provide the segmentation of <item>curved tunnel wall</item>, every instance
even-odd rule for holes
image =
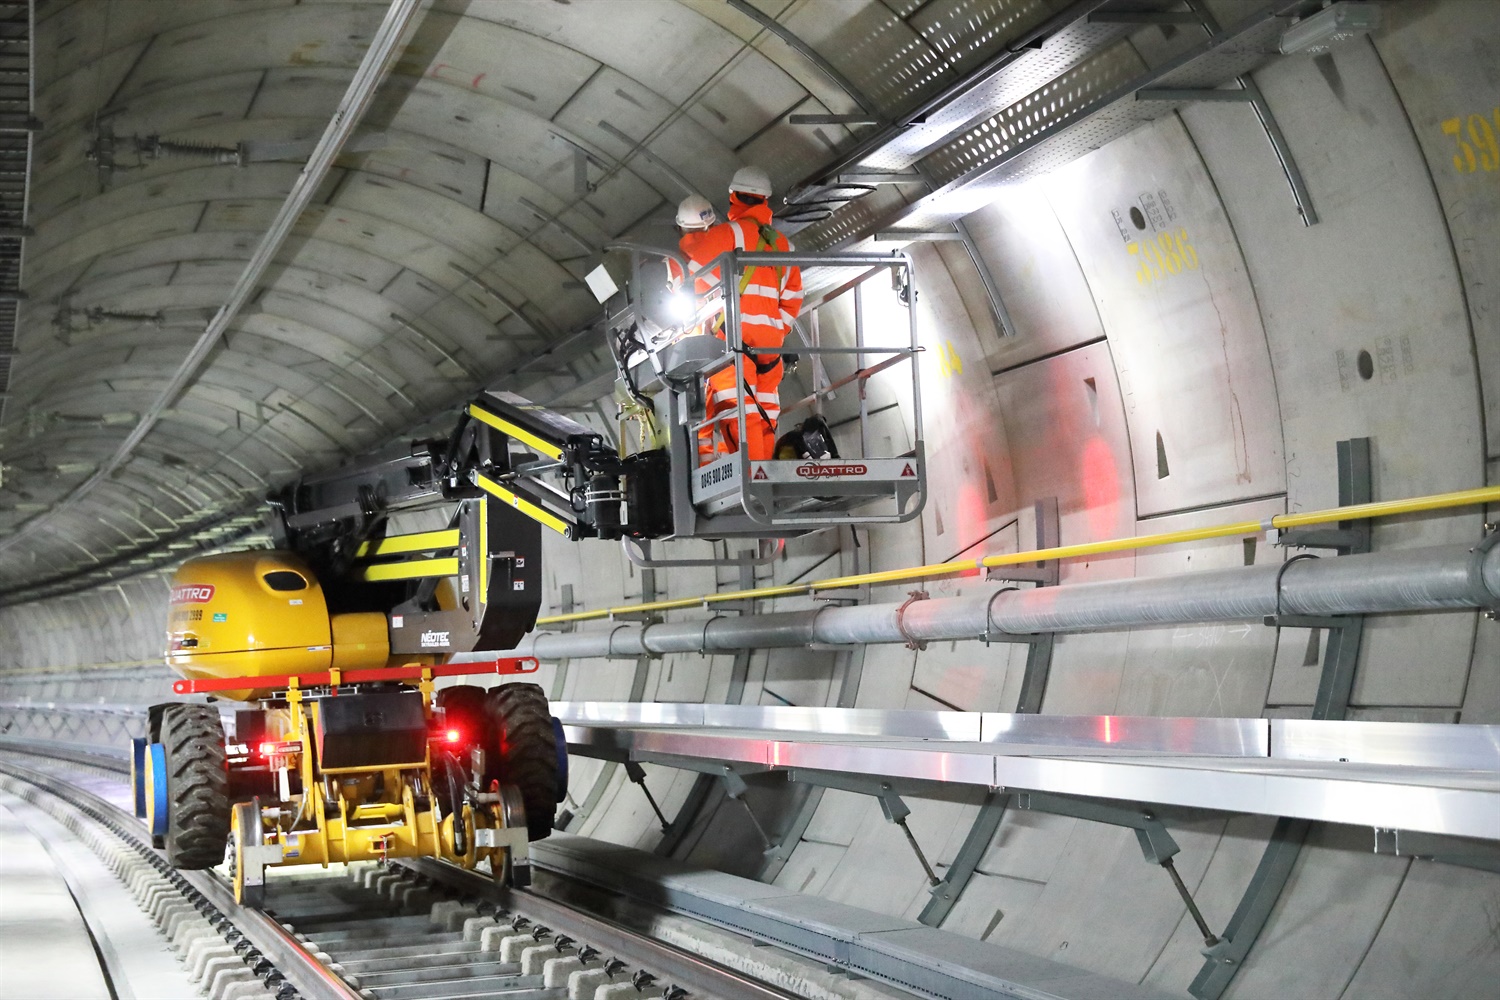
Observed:
[[[797,539],[760,579],[777,582],[931,562],[1029,545],[1034,499],[1058,497],[1063,543],[1267,516],[1336,502],[1334,442],[1354,435],[1373,438],[1375,496],[1389,498],[1500,483],[1500,345],[1493,275],[1500,266],[1500,176],[1443,130],[1445,121],[1490,113],[1500,15],[1492,5],[1450,2],[1387,6],[1384,29],[1323,56],[1280,59],[1255,75],[1296,156],[1321,222],[1302,227],[1279,167],[1248,109],[1212,103],[1187,108],[1001,195],[967,219],[1019,335],[1000,337],[972,264],[955,243],[918,247],[926,442],[934,491],[920,522],[906,528]],[[1500,960],[1487,915],[1500,901],[1500,876],[1369,854],[1368,830],[1316,828],[1267,930],[1228,995],[1484,994]],[[1180,993],[1201,965],[1200,942],[1168,880],[1142,862],[1130,831],[1039,814],[1011,812],[944,927]],[[1025,648],[946,642],[918,652],[888,645],[844,652],[796,650],[547,664],[543,679],[554,697],[1010,711],[1017,698]],[[1323,637],[1306,629],[1211,625],[1059,638],[1044,712],[1244,716],[1309,714]],[[713,788],[675,854],[875,910],[914,916],[928,900],[923,876],[901,834],[866,796],[753,788],[746,802],[775,829],[811,815],[786,857],[765,857],[738,803]],[[12,678],[6,690],[65,700],[155,700],[165,672],[129,673],[158,655],[164,588],[150,577],[110,590],[0,610],[0,666],[60,671]],[[1372,618],[1355,682],[1353,718],[1500,723],[1500,631],[1471,612]],[[738,573],[703,568],[643,574],[610,545],[547,542],[548,607],[560,610],[564,585],[583,608],[739,586]],[[1178,867],[1213,925],[1222,926],[1246,886],[1269,832],[1269,820],[1179,814],[1166,817],[1183,848]],[[571,786],[572,831],[649,848],[661,840],[651,808],[616,766],[577,760]],[[1064,583],[1224,568],[1285,558],[1261,538],[1172,547],[1064,564]],[[910,800],[912,831],[939,867],[951,861],[978,808],[972,795]],[[1374,543],[1380,549],[1473,541],[1485,517],[1469,510],[1380,523]],[[909,447],[910,413],[889,381],[872,389],[875,436]],[[690,799],[695,775],[647,765],[648,783],[670,818]],[[850,337],[846,307],[834,304],[823,326],[825,339]],[[957,579],[928,585],[934,596],[968,593],[984,584]],[[140,280],[144,260],[121,272],[122,289]],[[806,608],[806,599],[778,599],[765,610]],[[1152,265],[1147,239],[1178,267]],[[77,674],[92,663],[126,669]],[[295,297],[296,274],[279,291]]]

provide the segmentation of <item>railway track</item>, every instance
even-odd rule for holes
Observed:
[[[270,884],[266,912],[238,908],[223,871],[181,872],[170,867],[152,845],[140,823],[122,808],[125,764],[112,758],[80,751],[8,742],[0,755],[0,786],[50,813],[89,846],[126,885],[178,955],[193,982],[212,1000],[251,999],[419,1000],[503,995],[508,998],[661,998],[675,1000],[716,997],[779,1000],[797,996],[533,891],[508,890],[481,875],[433,860],[283,870]]]

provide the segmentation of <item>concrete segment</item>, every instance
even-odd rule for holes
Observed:
[[[399,438],[458,380],[594,407],[613,379],[597,340],[555,348],[598,309],[576,280],[580,250],[638,230],[670,243],[671,203],[689,186],[721,201],[725,178],[744,162],[767,165],[780,196],[883,128],[856,125],[818,136],[783,121],[786,107],[871,108],[882,121],[915,107],[1031,30],[1032,7],[1009,19],[947,17],[948,4],[801,5],[785,27],[852,77],[845,94],[781,44],[744,50],[744,18],[679,4],[642,5],[603,24],[582,4],[438,9],[441,40],[383,126],[401,142],[342,164],[345,175],[205,377],[92,503],[43,528],[28,524],[110,455],[226,291],[297,165],[258,161],[233,170],[175,157],[110,171],[77,153],[107,94],[128,108],[117,128],[226,142],[283,138],[342,85],[363,38],[382,5],[321,5],[59,4],[37,10],[37,135],[21,311],[0,412],[6,470],[0,517],[0,590],[131,556],[297,473]],[[1382,27],[1320,53],[1271,58],[1254,71],[1322,221],[1305,227],[1264,129],[1217,104],[1186,105],[1117,138],[1094,119],[1068,156],[1027,155],[1025,182],[945,191],[913,225],[933,228],[961,210],[974,245],[916,244],[929,504],[914,524],[796,539],[754,578],[768,584],[1027,547],[1035,499],[1057,497],[1066,543],[1334,503],[1336,440],[1372,436],[1378,499],[1478,485],[1500,451],[1500,210],[1491,122],[1496,4],[1381,4]],[[1004,824],[985,861],[1006,870],[972,883],[945,925],[968,936],[1181,993],[1202,958],[1172,894],[1135,893],[1128,913],[1099,905],[1137,861],[1075,825],[1029,815]],[[557,697],[1012,710],[1026,651],[935,643],[835,657],[803,648],[746,656],[580,661],[538,677]],[[1188,625],[1060,640],[1045,693],[1049,713],[1248,715],[1307,710],[1328,630]],[[1281,996],[1324,983],[1417,996],[1493,980],[1488,952],[1412,913],[1484,914],[1493,880],[1466,876],[1433,897],[1419,878],[1392,890],[1379,931],[1306,903],[1325,882],[1369,886],[1389,861],[1347,847],[1318,851],[1257,947],[1244,988]],[[169,610],[162,576],[147,572],[78,595],[0,608],[0,701],[147,705],[166,697],[159,636]],[[928,900],[903,843],[858,797],[828,794],[803,806],[790,789],[755,788],[749,798],[773,831],[809,829],[768,862],[736,803],[711,797],[674,854],[897,918],[914,919]],[[1371,620],[1355,688],[1362,712],[1458,712],[1466,692],[1500,690],[1488,624],[1465,612]],[[974,96],[898,132],[889,170],[920,160],[936,183],[991,165],[1015,128],[1034,133],[1051,109],[990,107]],[[1062,84],[1024,75],[1036,52],[995,79],[1007,102],[1051,85],[1068,111],[1199,40],[1200,32],[1145,26],[1102,56],[1086,54]],[[645,578],[610,545],[547,540],[545,609],[609,607],[642,597]],[[1280,563],[1287,555],[1254,530],[1238,538],[1062,564],[1064,580],[1081,583]],[[656,818],[616,771],[574,766],[575,826],[620,844],[656,844]],[[886,374],[825,402],[845,454],[856,454],[859,398],[872,413],[869,447],[917,448],[912,403]],[[1204,871],[1216,931],[1237,900],[1257,855],[1226,833],[1184,838],[1183,871]],[[1381,524],[1376,549],[1475,543],[1485,514],[1473,509]],[[118,746],[123,731],[114,717],[0,710],[6,732]],[[825,225],[779,221],[802,245],[846,235],[838,220],[897,218],[919,188],[883,186]],[[558,149],[624,155],[597,122],[611,120],[685,177],[679,183],[633,157],[618,168],[587,162],[578,187]],[[912,830],[940,863],[953,859],[969,813],[913,796]],[[687,566],[671,570],[671,597],[739,585],[732,571]],[[877,280],[861,291],[867,338],[904,309]],[[853,345],[849,295],[819,316],[824,344]],[[157,903],[171,894],[145,865],[118,860],[133,894]],[[538,223],[513,196],[531,187],[572,233]],[[692,784],[649,776],[671,818]],[[935,598],[974,596],[973,579],[926,584]],[[288,68],[288,52],[321,40],[320,66]],[[787,401],[811,388],[808,362],[782,388]],[[904,602],[903,586],[873,588],[870,602]],[[564,355],[509,375],[543,347]],[[1298,906],[1328,922],[1308,936]],[[373,864],[350,880],[386,878]]]

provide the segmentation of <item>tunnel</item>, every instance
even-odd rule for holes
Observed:
[[[0,994],[16,996],[1053,998],[1497,997],[1500,976],[1500,2],[1457,0],[0,0]],[[220,624],[281,666],[210,667]],[[182,823],[200,781],[224,799],[191,852]],[[698,256],[690,205],[713,214]]]

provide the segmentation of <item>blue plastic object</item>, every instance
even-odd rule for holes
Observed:
[[[151,743],[147,749],[150,765],[151,786],[147,791],[152,807],[150,811],[151,831],[152,836],[166,836],[168,824],[167,768],[165,748],[162,743]]]
[[[561,803],[566,797],[569,778],[569,770],[567,746],[562,723],[557,717],[550,717],[555,738],[557,761],[557,778],[556,801]]]
[[[143,737],[131,739],[131,780],[133,795],[134,814],[138,818],[144,819],[146,814],[145,766],[147,748],[150,740]]]

